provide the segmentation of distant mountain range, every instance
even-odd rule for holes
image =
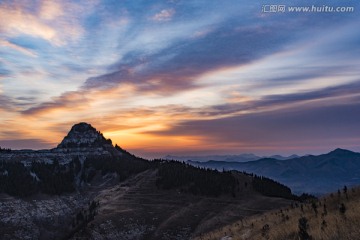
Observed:
[[[341,188],[345,185],[352,186],[360,184],[360,153],[350,151],[343,149],[337,149],[326,154],[316,156],[312,155],[297,157],[286,160],[280,160],[273,158],[264,158],[253,161],[241,162],[217,161],[211,160],[206,162],[189,160],[187,162],[192,165],[220,170],[235,170],[242,171],[268,177],[280,182],[290,187],[294,193],[298,194],[304,192],[319,195],[335,191]]]
[[[265,158],[271,158],[279,160],[285,160],[299,157],[300,156],[294,154],[289,156],[288,157],[279,155],[265,156],[258,156],[254,154],[250,153],[244,153],[246,154],[228,155],[218,155],[196,156],[184,156],[168,155],[163,158],[168,160],[189,161],[196,161],[201,162],[214,161],[235,162],[244,162],[253,161]]]

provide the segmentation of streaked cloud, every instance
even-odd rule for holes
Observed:
[[[25,6],[23,5],[16,5],[15,3],[7,5],[3,2],[0,6],[0,16],[7,21],[0,21],[0,29],[2,33],[11,36],[16,36],[22,34],[26,34],[42,38],[48,41],[53,41],[57,38],[57,34],[55,30],[48,25],[43,23],[34,15],[26,11]]]
[[[219,152],[224,153],[233,153],[251,151],[261,152],[265,154],[280,152],[288,154],[295,152],[303,154],[310,152],[322,153],[338,147],[358,148],[358,139],[357,123],[360,119],[359,104],[353,103],[351,104],[342,104],[331,106],[318,106],[304,105],[296,110],[290,108],[259,113],[255,113],[216,119],[190,121],[186,121],[177,124],[172,128],[162,131],[158,131],[150,132],[156,136],[161,135],[170,139],[179,136],[197,136],[203,139],[192,151],[205,152],[209,149],[215,149]],[[347,118],[350,114],[353,118]],[[355,133],[349,135],[349,132]],[[224,142],[228,144],[219,144]]]
[[[44,112],[45,111],[49,112],[56,111],[60,109],[71,108],[76,108],[75,104],[73,104],[78,102],[77,107],[86,107],[88,101],[86,97],[86,96],[77,92],[67,92],[65,93],[59,97],[54,97],[53,101],[45,102],[38,105],[39,106],[32,107],[24,111],[23,110],[23,114],[32,114],[32,115]]]
[[[0,47],[7,47],[22,53],[29,56],[33,57],[37,57],[37,54],[33,51],[28,49],[15,44],[5,40],[1,40],[0,38]]]
[[[63,1],[42,1],[38,3],[34,2],[29,3],[25,1],[5,1],[0,4],[0,14],[5,21],[0,21],[0,32],[10,37],[15,37],[23,35],[28,35],[34,37],[43,39],[54,45],[59,46],[66,44],[68,41],[72,41],[78,39],[82,35],[83,31],[80,25],[78,17],[69,16],[69,13],[75,13],[80,10],[74,3]],[[74,10],[63,11],[63,8],[69,8]],[[36,8],[40,8],[37,12]]]

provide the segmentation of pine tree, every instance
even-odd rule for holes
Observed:
[[[346,197],[346,199],[348,199],[347,188],[346,184],[343,189],[343,191]]]
[[[299,219],[298,226],[299,230],[298,235],[299,233],[299,239],[302,240],[311,240],[312,238],[308,233],[307,231],[309,227],[307,218],[305,217],[303,217]]]
[[[341,203],[339,207],[339,210],[341,214],[345,214],[346,210],[345,204],[343,203]]]

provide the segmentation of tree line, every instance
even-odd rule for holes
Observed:
[[[60,194],[68,192],[72,192],[75,190],[74,179],[74,171],[71,164],[67,165],[60,165],[56,160],[51,164],[47,164],[43,162],[32,162],[31,167],[26,167],[20,162],[10,162],[2,161],[0,164],[0,192],[3,192],[13,196],[24,197],[32,195],[40,192],[48,194]]]
[[[239,183],[230,172],[220,172],[216,170],[206,169],[192,166],[188,164],[175,161],[164,161],[158,160],[155,162],[158,166],[158,177],[156,184],[159,188],[168,189],[177,189],[182,192],[198,195],[212,196],[216,197],[222,194],[230,194],[235,196],[236,192],[236,188]]]
[[[0,145],[0,154],[2,152],[6,153],[10,153],[12,150],[9,148],[2,148]]]
[[[81,163],[80,158],[76,155],[68,164],[60,164],[56,158],[50,164],[42,161],[33,161],[28,167],[18,161],[0,161],[0,192],[6,193],[13,196],[24,197],[39,193],[44,193],[52,195],[57,195],[74,192],[83,183],[89,183],[97,173],[104,175],[108,173],[117,173],[119,177],[120,181],[122,181],[133,175],[151,168],[151,162],[134,156],[117,147],[117,151],[123,151],[122,157],[104,156],[89,156]]]

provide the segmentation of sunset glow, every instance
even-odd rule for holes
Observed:
[[[321,1],[315,3],[355,7],[354,13],[261,13],[261,7],[266,1],[115,1],[8,1],[0,1],[0,146],[16,149],[30,148],[39,149],[56,147],[74,123],[88,122],[121,147],[143,157],[161,157],[167,154],[232,154],[250,152],[258,154],[297,154],[326,152],[338,147],[360,151],[360,58],[360,1]],[[285,4],[296,6],[307,3],[289,0]]]

